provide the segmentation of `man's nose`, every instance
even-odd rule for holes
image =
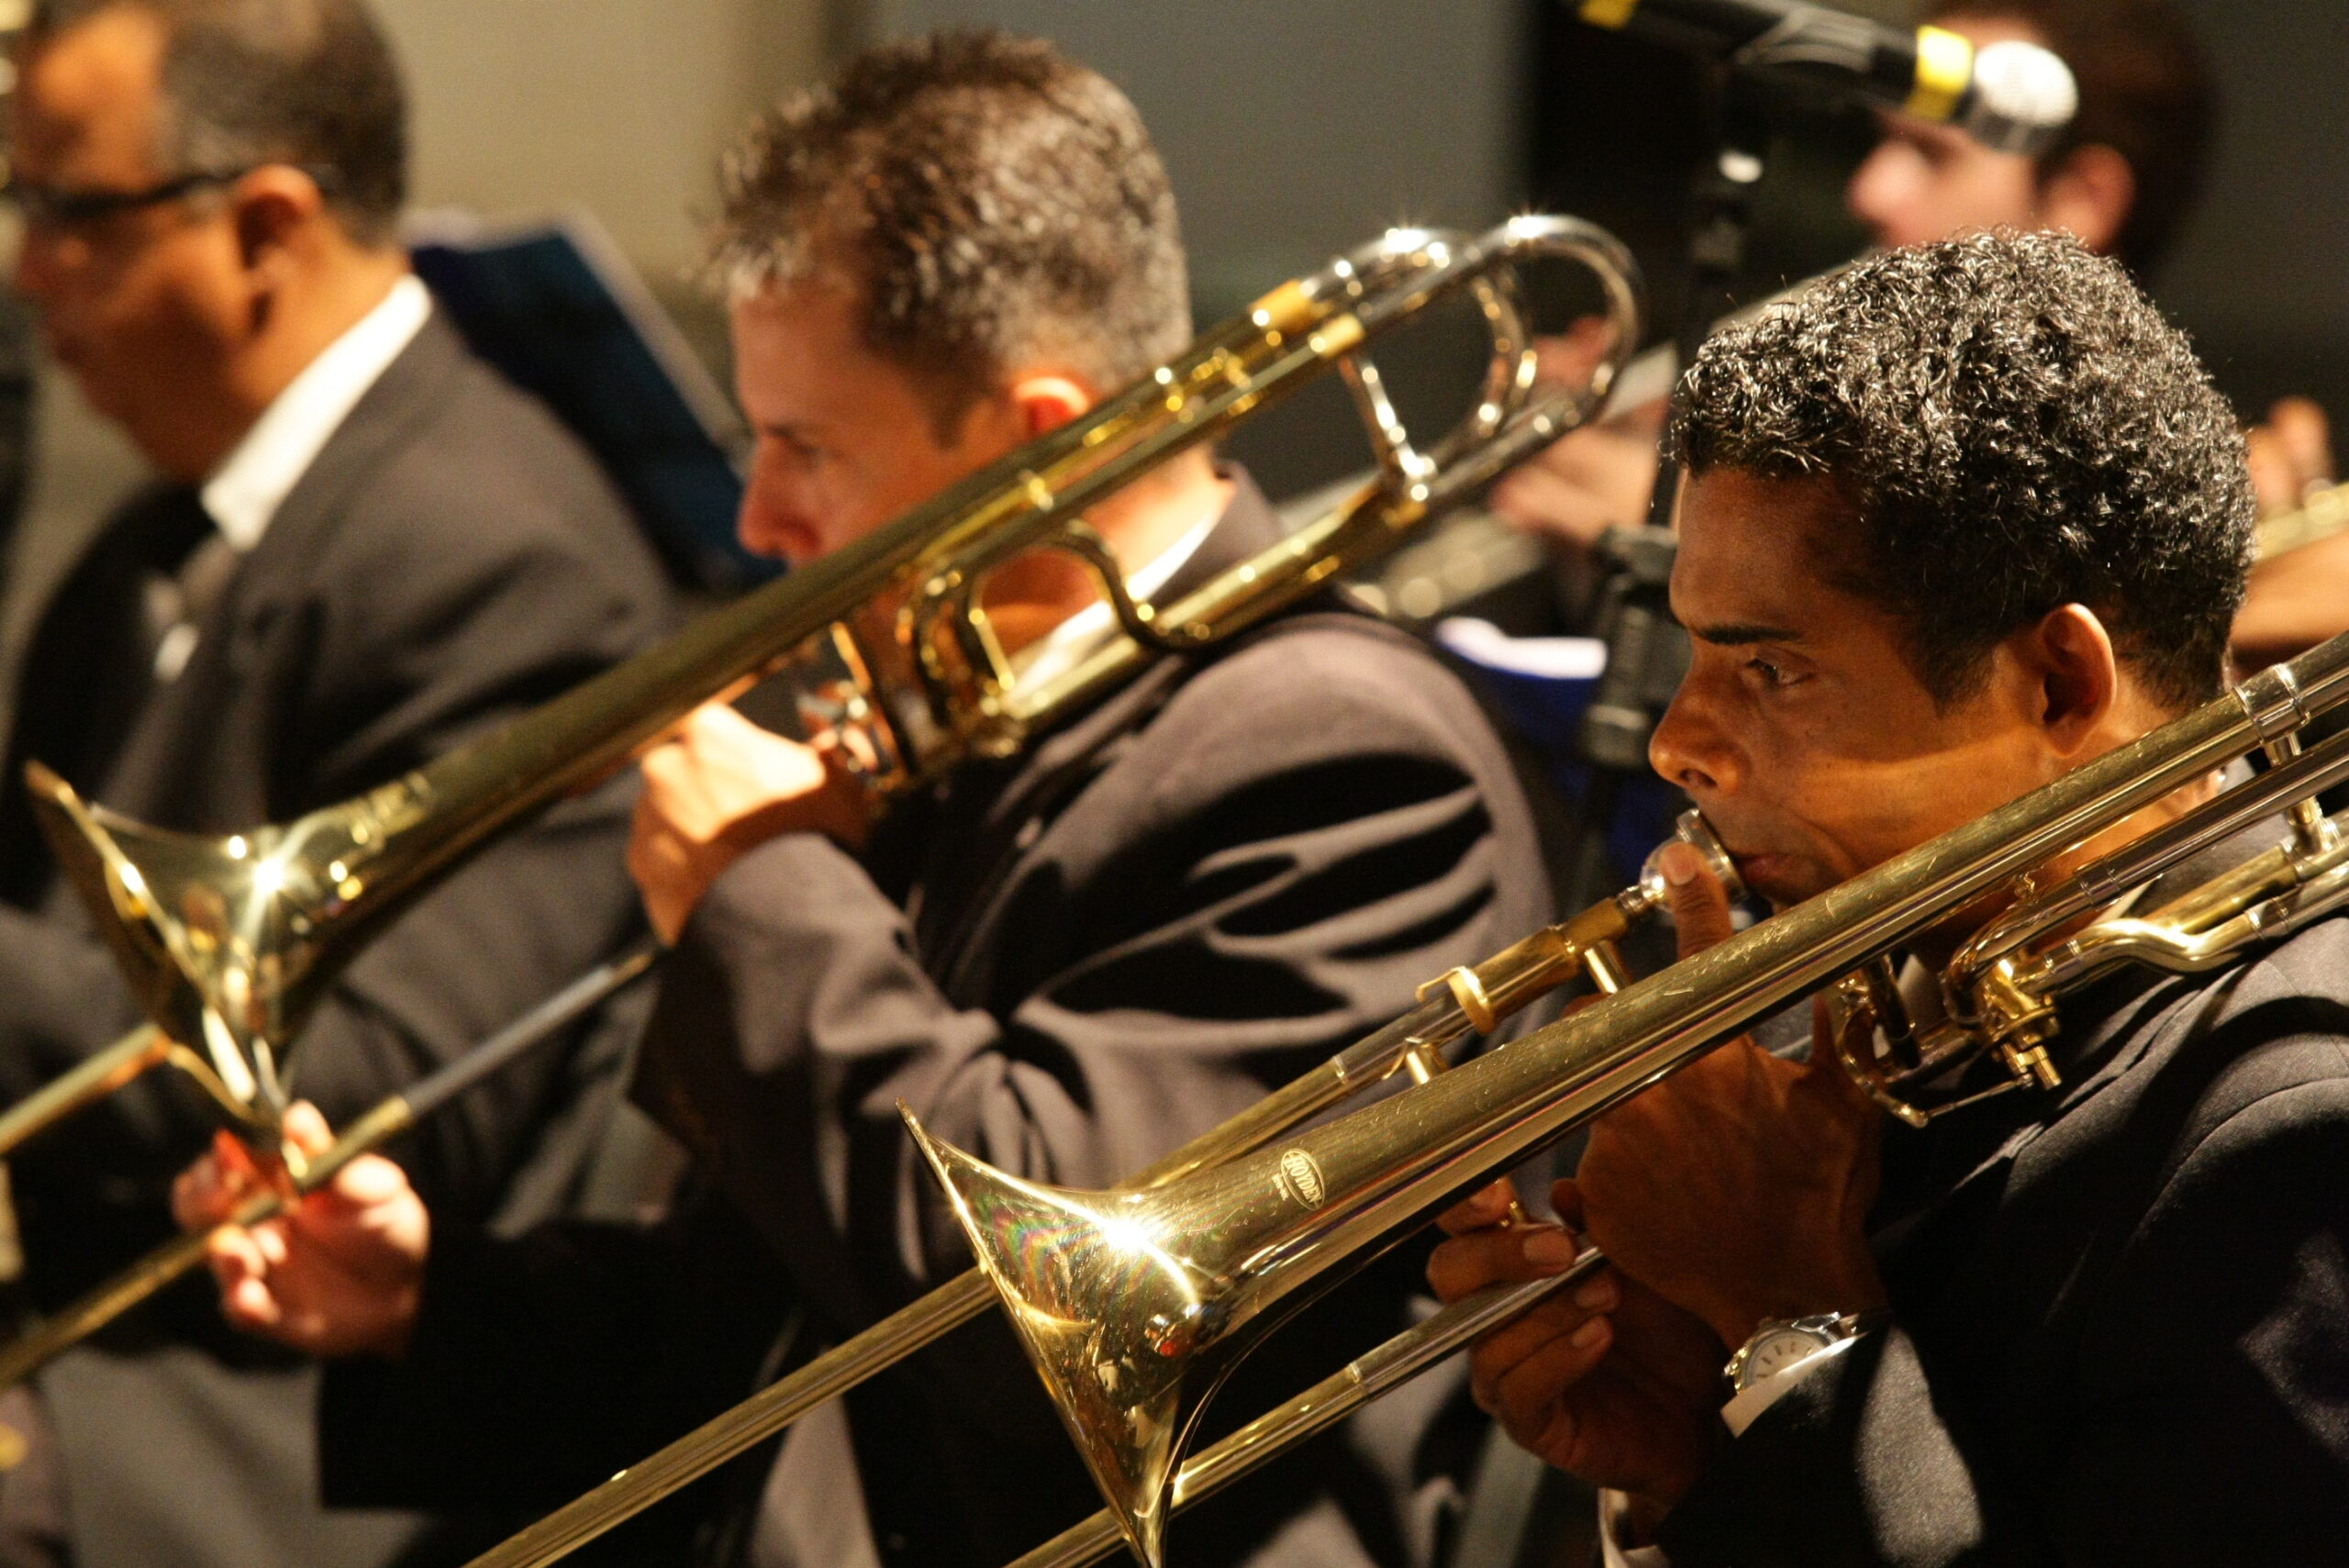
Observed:
[[[1742,779],[1742,767],[1723,730],[1714,720],[1701,694],[1685,683],[1652,733],[1649,749],[1650,763],[1660,776],[1694,795],[1733,793]]]
[[[1910,183],[1906,149],[1888,139],[1879,144],[1852,174],[1845,190],[1845,205],[1853,216],[1882,236],[1901,201],[1904,188]]]

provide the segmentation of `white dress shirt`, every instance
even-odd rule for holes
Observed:
[[[259,543],[284,502],[354,407],[422,329],[432,311],[430,294],[419,279],[404,274],[383,301],[315,358],[278,395],[200,489],[201,506],[239,554],[248,553]]]
[[[1730,1399],[1720,1413],[1734,1441],[1773,1404],[1808,1377],[1848,1351],[1859,1340],[1854,1337],[1824,1346],[1756,1382]],[[1670,1568],[1669,1559],[1659,1547],[1633,1547],[1624,1544],[1629,1531],[1630,1500],[1622,1494],[1602,1488],[1599,1494],[1600,1535],[1603,1545],[1603,1568]]]
[[[433,310],[429,290],[411,273],[401,277],[378,305],[323,350],[280,393],[200,488],[199,503],[218,531],[217,539],[199,546],[177,581],[162,581],[150,587],[150,612],[161,628],[153,662],[154,678],[168,685],[184,672],[195,650],[207,593],[191,586],[198,581],[223,587],[233,571],[233,561],[256,548],[284,501],[358,403],[420,332]]]
[[[1105,600],[1097,600],[1058,624],[1017,662],[1021,684],[1034,688],[1070,671],[1119,628],[1114,608]],[[1222,502],[1191,527],[1164,552],[1127,577],[1127,592],[1136,602],[1147,602],[1186,564],[1221,517],[1226,506]]]

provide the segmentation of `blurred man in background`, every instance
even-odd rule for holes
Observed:
[[[0,791],[0,1098],[13,1101],[86,1058],[137,1021],[134,999],[38,835],[19,773],[42,759],[92,799],[168,828],[217,833],[294,816],[384,783],[555,695],[649,641],[670,615],[660,571],[589,456],[545,415],[473,359],[413,275],[394,232],[406,189],[406,110],[395,61],[361,0],[52,0],[38,6],[17,50],[9,190],[26,226],[17,278],[51,350],[96,409],[125,429],[162,483],[106,521],[37,601]],[[0,1483],[0,1535],[16,1562],[322,1568],[431,1559],[417,1518],[328,1516],[318,1507],[309,1440],[314,1369],[228,1333],[202,1289],[161,1299],[7,1401],[29,1456]],[[630,794],[622,786],[582,800],[474,862],[365,951],[304,1037],[292,1071],[297,1090],[345,1120],[495,1029],[640,929],[622,865]],[[28,1150],[14,1169],[33,1304],[50,1309],[168,1234],[167,1181],[210,1133],[217,1114],[185,1084],[156,1074]],[[418,1185],[456,1214],[532,1218],[585,1144],[581,1084],[618,1043],[609,1031],[487,1084],[399,1150]]]
[[[2199,194],[2215,118],[2215,92],[2202,50],[2174,0],[1938,0],[1925,19],[1981,47],[2010,40],[2049,49],[2070,66],[2079,91],[2079,109],[2063,137],[2037,158],[1990,150],[1957,129],[1886,116],[1883,138],[1846,186],[1847,206],[1884,248],[1914,245],[1984,228],[2061,229],[2147,278],[2163,261]]]
[[[2079,89],[2080,108],[2067,135],[2037,159],[1989,150],[1954,128],[1887,116],[1880,142],[1848,182],[1846,206],[1881,246],[1910,245],[1987,228],[2063,228],[2145,276],[2164,257],[2199,195],[2215,117],[2214,91],[2201,49],[2174,0],[1941,0],[1927,19],[1981,45],[2016,39],[2048,47],[2071,67]],[[1494,488],[1493,510],[1520,527],[1542,532],[1567,551],[1587,550],[1609,527],[1635,527],[1646,522],[1665,406],[1660,398],[1569,437]],[[2309,409],[2297,405],[2278,414],[2296,433]]]

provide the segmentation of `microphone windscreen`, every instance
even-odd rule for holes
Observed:
[[[2017,39],[1987,44],[1976,56],[1970,104],[1962,117],[1963,128],[1976,139],[1997,150],[2034,155],[2049,148],[2070,123],[2078,108],[2077,88],[2071,71],[2059,57],[2043,48]]]

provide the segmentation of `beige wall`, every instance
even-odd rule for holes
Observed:
[[[824,0],[376,0],[404,61],[414,100],[416,199],[421,206],[459,206],[492,216],[539,212],[574,202],[594,211],[649,277],[673,276],[691,263],[697,238],[692,212],[708,209],[715,158],[747,117],[784,87],[815,77],[822,64]]]

